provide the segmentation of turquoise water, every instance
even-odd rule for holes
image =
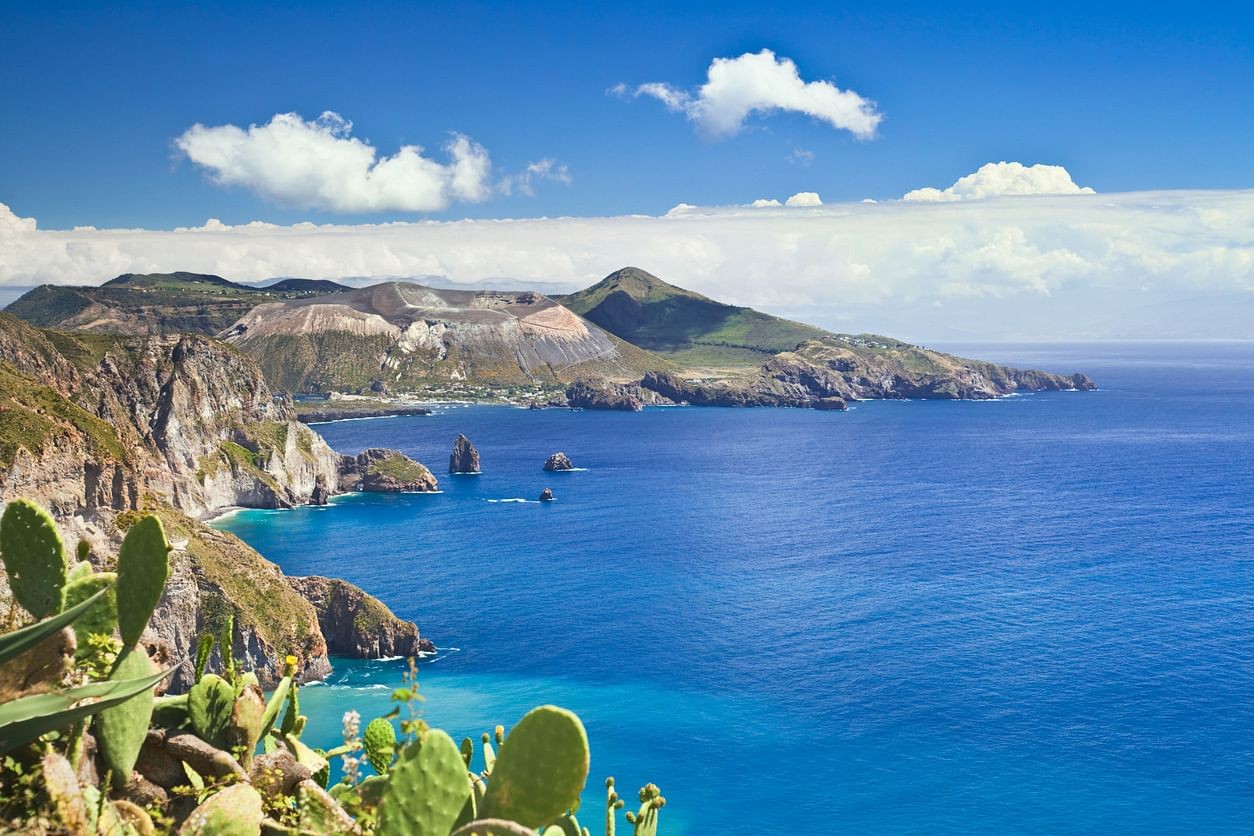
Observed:
[[[440,657],[421,666],[425,718],[461,737],[513,722],[531,705],[552,701],[580,712],[594,746],[588,804],[600,808],[600,779],[611,773],[628,789],[654,780],[666,794],[665,833],[1254,831],[1254,346],[1246,344],[966,347],[982,358],[1092,374],[1102,391],[1032,395],[985,403],[874,402],[842,414],[797,410],[653,409],[637,414],[448,407],[429,417],[338,422],[317,427],[339,451],[390,445],[428,463],[441,478],[442,495],[346,496],[327,508],[242,512],[221,522],[291,573],[339,575],[378,595],[442,646]],[[339,661],[329,685],[306,689],[304,701],[322,719],[312,738],[333,743],[342,710],[384,714],[403,663]],[[456,433],[467,433],[482,452],[483,476],[442,475]],[[546,475],[540,465],[557,449],[568,453],[582,472]],[[548,485],[558,498],[551,504],[499,500],[534,499]]]

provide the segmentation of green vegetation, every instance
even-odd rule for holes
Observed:
[[[194,680],[187,694],[156,696],[156,686],[170,671],[155,671],[147,653],[133,641],[150,618],[168,569],[169,547],[160,517],[133,512],[118,560],[116,622],[96,622],[109,633],[92,636],[93,656],[75,658],[74,627],[115,588],[112,579],[91,596],[0,637],[0,681],[17,690],[3,694],[0,721],[0,827],[26,832],[137,836],[161,832],[213,836],[241,834],[355,834],[451,836],[513,834],[590,836],[576,817],[591,762],[585,727],[574,713],[548,704],[531,710],[506,734],[503,726],[483,736],[481,764],[470,739],[457,743],[422,720],[415,662],[391,696],[396,708],[364,726],[356,711],[343,715],[343,743],[328,751],[313,749],[301,739],[310,719],[301,711],[297,656],[287,655],[282,678],[267,700],[255,676],[234,658],[230,619],[220,635],[203,634],[196,655]],[[5,571],[27,580],[13,588],[20,602],[40,609],[49,601],[64,601],[66,583],[93,577],[88,566],[69,570],[65,550],[47,513],[24,500],[14,500],[0,522]],[[652,783],[640,790],[640,810],[623,814],[634,836],[655,836],[664,799]],[[623,804],[610,777],[605,783],[605,836],[614,836]],[[216,643],[219,671],[207,670]],[[338,762],[342,778],[331,782],[331,765]]]
[[[430,478],[430,472],[425,466],[402,455],[390,455],[382,459],[373,462],[368,469],[368,473],[389,477],[403,483],[424,481]]]
[[[739,368],[759,365],[773,354],[791,350],[803,341],[827,335],[822,329],[768,315],[751,309],[724,304],[667,283],[638,268],[628,267],[614,273],[594,286],[558,299],[562,304],[631,344],[660,354],[684,366]]]
[[[127,461],[127,455],[110,425],[73,403],[50,386],[39,384],[4,363],[0,363],[0,466],[8,467],[13,464],[19,447],[35,454],[43,453],[49,446],[82,440],[93,453],[101,454],[117,462]]]

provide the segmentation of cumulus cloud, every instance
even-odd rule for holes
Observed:
[[[843,331],[873,331],[920,341],[959,336],[981,338],[1254,337],[1254,190],[1237,191],[1176,191],[1091,195],[1041,195],[929,204],[904,201],[826,204],[802,211],[789,207],[703,207],[681,204],[663,216],[644,216],[275,226],[259,222],[234,226],[215,221],[198,228],[160,231],[125,229],[40,230],[34,222],[0,205],[0,284],[98,283],[123,272],[192,270],[252,281],[271,277],[444,276],[461,283],[506,278],[581,287],[628,263],[641,266],[676,284],[738,304],[749,305]]]
[[[753,208],[768,208],[779,207],[782,205],[778,199],[769,199],[761,198],[753,201],[750,205]]]
[[[723,139],[739,133],[749,117],[783,111],[803,113],[864,140],[873,137],[883,117],[873,102],[850,90],[842,90],[830,81],[804,81],[792,59],[778,58],[773,51],[765,49],[758,53],[747,53],[735,58],[715,58],[708,69],[706,82],[693,93],[662,82],[653,82],[631,87],[620,83],[609,91],[623,97],[651,96],[673,111],[684,113],[694,123],[701,134],[710,139]]]
[[[423,147],[405,144],[392,156],[381,157],[372,145],[351,135],[352,123],[330,110],[310,122],[295,113],[276,114],[269,122],[243,129],[234,125],[210,126],[196,124],[174,140],[175,147],[219,185],[242,187],[282,205],[347,213],[395,211],[420,212],[443,210],[454,201],[480,202],[492,195],[490,155],[482,146],[462,134],[454,134],[442,148],[448,159],[443,163],[424,155]]]
[[[951,186],[943,190],[929,187],[912,190],[901,198],[907,201],[938,202],[980,199],[1005,195],[1064,195],[1095,194],[1092,188],[1078,186],[1063,166],[1038,164],[1026,166],[1018,162],[1003,162],[983,164],[976,172],[960,178]]]
[[[789,207],[815,207],[822,206],[823,202],[818,194],[814,192],[800,192],[791,196],[785,201],[785,205]]]

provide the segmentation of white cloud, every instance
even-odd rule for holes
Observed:
[[[828,204],[803,211],[785,207],[678,207],[663,216],[644,216],[277,226],[263,222],[233,226],[214,221],[194,230],[109,229],[46,230],[0,206],[0,284],[97,283],[124,272],[194,270],[248,281],[283,275],[313,277],[437,275],[468,282],[500,278],[584,286],[623,265],[634,264],[701,293],[846,331],[875,331],[923,341],[958,336],[986,338],[1254,337],[1254,190],[1005,197],[935,204],[904,202]]]
[[[959,179],[951,186],[943,190],[929,187],[912,190],[901,198],[907,201],[938,202],[981,199],[1005,195],[1046,195],[1095,194],[1092,188],[1078,186],[1063,166],[1038,164],[1026,166],[1018,162],[1001,162],[984,164],[975,172]]]
[[[779,207],[782,205],[778,199],[769,199],[761,198],[753,201],[750,205],[753,208],[768,208]]]
[[[808,168],[813,162],[816,156],[815,152],[800,148],[795,148],[786,158],[788,162],[801,165]]]
[[[457,133],[443,147],[450,160],[445,164],[424,156],[421,146],[403,145],[394,155],[380,158],[374,146],[351,135],[352,123],[330,110],[311,122],[294,113],[277,114],[264,125],[252,125],[246,130],[233,125],[210,127],[197,123],[174,141],[178,150],[207,173],[214,182],[226,186],[241,186],[281,205],[348,213],[395,211],[418,212],[445,210],[453,201],[478,202],[490,196],[491,159],[484,147]]]
[[[814,192],[800,192],[791,196],[785,201],[785,205],[789,207],[815,207],[822,206],[823,202],[818,194]]]
[[[515,191],[528,196],[534,195],[534,184],[540,181],[547,180],[569,185],[572,179],[567,166],[549,158],[545,158],[539,161],[530,163],[524,170],[516,174],[503,177],[498,187],[501,192],[507,195],[511,194]]]
[[[803,81],[794,62],[787,58],[779,58],[770,50],[765,49],[758,53],[747,53],[735,58],[715,58],[708,69],[706,82],[694,93],[660,82],[645,83],[630,89],[626,84],[617,84],[608,92],[625,97],[648,96],[659,100],[670,110],[683,113],[695,123],[699,132],[710,139],[721,139],[737,134],[751,115],[783,111],[803,113],[863,139],[872,138],[883,117],[876,109],[875,103],[850,90],[842,90],[830,81]]]

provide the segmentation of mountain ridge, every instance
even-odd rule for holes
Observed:
[[[222,338],[255,359],[272,387],[298,393],[397,394],[434,398],[504,398],[554,402],[553,393],[579,383],[577,401],[599,403],[589,392],[632,386],[648,402],[660,400],[737,405],[835,405],[834,399],[990,397],[1039,389],[1095,388],[1085,376],[1026,371],[966,359],[874,334],[840,334],[745,307],[730,305],[669,283],[639,267],[618,269],[582,291],[550,297],[536,291],[439,288],[392,280],[354,289],[326,280],[282,279],[268,289],[241,285],[216,276],[188,273],[124,275],[99,288],[36,288],[10,306],[30,320],[90,332],[191,330]],[[646,380],[665,381],[663,391],[640,390]],[[610,395],[605,402],[636,403],[639,397]]]

